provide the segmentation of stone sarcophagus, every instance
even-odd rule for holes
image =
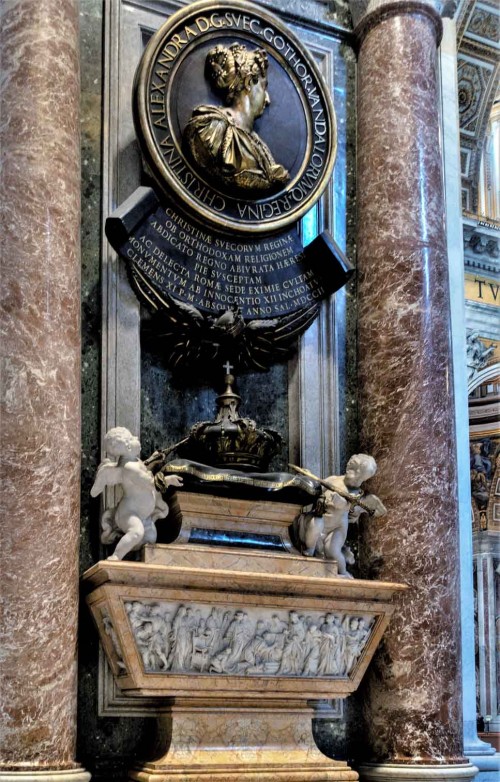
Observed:
[[[301,506],[274,502],[254,502],[181,492],[177,496],[186,525],[176,544],[145,546],[142,562],[101,561],[84,575],[89,591],[87,599],[116,681],[124,694],[168,697],[172,714],[164,720],[166,755],[131,772],[131,779],[144,780],[245,780],[344,780],[357,778],[345,763],[328,759],[315,747],[311,730],[311,700],[346,697],[357,688],[394,610],[391,599],[402,585],[338,577],[336,562],[307,558],[292,552],[288,531]],[[230,532],[253,529],[254,547],[235,546]],[[212,530],[208,544],[190,542],[191,535],[200,541],[199,529]]]

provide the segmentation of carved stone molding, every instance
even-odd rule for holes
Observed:
[[[464,235],[464,245],[465,265],[483,269],[485,271],[500,272],[500,225],[483,221],[464,215],[463,231]]]

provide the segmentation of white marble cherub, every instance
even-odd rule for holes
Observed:
[[[363,483],[376,473],[377,466],[373,457],[366,454],[355,454],[348,460],[345,475],[328,477],[322,484],[328,487],[321,498],[322,508],[321,514],[313,512],[305,512],[297,519],[296,530],[302,553],[307,556],[312,556],[337,561],[339,575],[352,578],[346,567],[346,563],[353,564],[354,558],[350,549],[345,545],[349,522],[356,522],[362,513],[367,512],[372,516],[377,517],[385,515],[387,511],[380,499],[372,494],[365,494],[361,487]]]
[[[157,534],[155,523],[158,519],[167,517],[169,510],[168,505],[156,489],[153,475],[139,458],[141,446],[137,437],[124,427],[115,427],[106,433],[104,443],[109,458],[104,459],[99,466],[90,494],[95,497],[102,493],[106,486],[121,486],[123,496],[115,507],[104,511],[101,523],[101,543],[109,544],[120,538],[110,560],[121,560],[130,551],[139,549],[143,544],[156,542]],[[174,474],[164,478],[164,486],[182,487],[182,478]]]

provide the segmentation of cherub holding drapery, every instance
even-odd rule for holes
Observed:
[[[90,492],[92,497],[99,496],[107,486],[120,486],[124,494],[116,506],[104,512],[101,523],[101,543],[110,544],[119,538],[117,546],[108,560],[120,560],[131,551],[138,550],[144,543],[155,543],[157,538],[155,522],[168,516],[169,507],[155,487],[154,477],[139,457],[141,446],[137,437],[124,427],[115,427],[107,432],[104,441],[105,448],[108,458],[104,459],[99,466],[95,481]],[[182,478],[174,474],[163,478],[164,486],[182,487]]]

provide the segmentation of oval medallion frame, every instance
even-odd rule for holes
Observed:
[[[301,218],[320,197],[329,181],[335,161],[337,141],[335,114],[332,101],[317,65],[298,39],[276,16],[244,0],[221,2],[201,0],[176,11],[153,36],[146,47],[136,73],[133,102],[135,129],[146,165],[162,192],[191,216],[219,232],[261,235],[280,231]],[[248,190],[214,179],[213,169],[199,167],[186,148],[185,127],[198,110],[209,110],[222,115],[225,106],[205,77],[205,64],[208,51],[218,45],[227,48],[235,43],[245,46],[250,53],[262,48],[267,54],[270,104],[256,122],[250,136],[271,155],[270,160],[275,170],[283,170],[290,176],[286,182],[276,180],[266,191]]]

